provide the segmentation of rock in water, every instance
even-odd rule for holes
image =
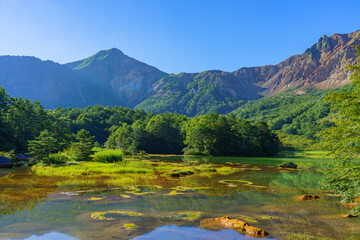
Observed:
[[[289,163],[285,163],[281,165],[280,166],[280,167],[285,168],[292,168],[296,169],[297,167],[297,165],[291,162]]]
[[[315,200],[320,198],[319,196],[315,195],[313,195],[305,194],[301,196],[300,195],[299,200],[304,201],[311,200]]]
[[[202,220],[199,227],[214,230],[219,230],[219,225],[236,230],[254,237],[264,237],[268,235],[268,234],[265,230],[255,227],[250,226],[247,222],[237,219],[231,219],[227,216],[223,216],[225,217],[215,218],[211,218]]]

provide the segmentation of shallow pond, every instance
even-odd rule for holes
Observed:
[[[58,184],[61,179],[36,176],[27,169],[0,170],[0,239],[151,239],[252,239],[252,237],[230,229],[202,229],[200,223],[202,219],[225,216],[242,219],[252,225],[266,230],[269,234],[265,239],[298,239],[295,234],[311,235],[316,239],[323,237],[331,239],[360,239],[360,221],[356,218],[346,218],[347,209],[340,204],[339,198],[328,194],[321,186],[326,160],[299,158],[249,158],[221,157],[211,158],[168,156],[152,156],[150,161],[197,162],[213,163],[217,166],[225,166],[231,169],[236,168],[240,170],[230,174],[197,174],[181,177],[166,177],[155,173],[143,179],[141,183],[134,186],[112,188],[101,186],[63,186]],[[278,168],[279,164],[291,161],[300,165],[298,170],[286,170]],[[321,199],[309,201],[299,201],[297,197],[303,194],[317,194]],[[124,174],[128,177],[135,176]]]

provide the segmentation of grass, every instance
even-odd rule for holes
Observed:
[[[336,240],[333,238],[329,238],[322,235],[318,234],[316,236],[306,233],[293,233],[289,235],[288,236],[288,240]]]
[[[124,154],[122,150],[116,149],[105,149],[97,152],[93,155],[93,159],[96,161],[103,162],[111,163],[120,162],[123,160]]]
[[[34,165],[31,169],[35,174],[39,176],[56,177],[74,177],[90,175],[97,174],[102,174],[102,173],[106,174],[129,173],[153,173],[153,169],[145,168],[146,164],[142,163],[135,162],[108,163],[92,162],[85,162],[74,165],[66,166],[62,166],[56,167],[50,166]]]
[[[131,223],[126,224],[122,225],[128,230],[134,230],[138,228],[140,226],[135,225],[137,224]]]

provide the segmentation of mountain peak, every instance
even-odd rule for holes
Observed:
[[[116,48],[110,48],[112,49],[102,50],[95,54],[96,55],[100,54],[115,55],[125,55],[122,51]]]

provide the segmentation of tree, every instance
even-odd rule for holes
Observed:
[[[76,139],[79,141],[72,144],[72,146],[73,154],[76,161],[86,161],[90,160],[90,156],[94,153],[93,149],[95,145],[93,136],[90,136],[89,132],[84,129],[81,129],[76,135]]]
[[[148,123],[146,127],[146,131],[148,132],[149,138],[150,149],[149,153],[172,154],[181,154],[184,147],[184,139],[183,135],[181,131],[181,124],[187,120],[187,116],[170,113],[165,113],[159,115],[153,116]]]
[[[40,161],[47,162],[48,159],[50,154],[55,152],[57,148],[57,142],[52,133],[50,133],[46,128],[45,130],[41,132],[39,136],[34,140],[28,141],[29,155],[31,155],[35,160]]]
[[[326,150],[330,151],[332,170],[329,171],[326,179],[327,187],[336,194],[341,194],[343,201],[347,203],[354,202],[355,199],[360,197],[360,163],[353,160],[358,157],[360,153],[360,67],[360,62],[355,65],[352,65],[347,68],[353,73],[350,78],[354,87],[353,91],[349,92],[340,91],[331,93],[325,100],[330,103],[332,114],[332,119],[335,125],[321,132],[322,142],[321,146]],[[357,204],[355,208],[351,211],[355,214],[360,212],[360,204]],[[360,47],[356,47],[358,59],[360,61]]]

